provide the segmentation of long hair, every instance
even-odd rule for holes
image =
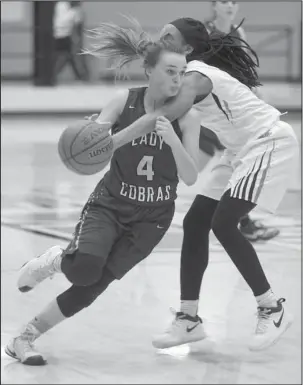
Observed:
[[[218,68],[226,72],[239,81],[250,88],[258,87],[260,84],[257,69],[259,66],[259,60],[256,52],[252,49],[248,43],[239,37],[230,34],[226,34],[216,32],[209,35],[206,28],[202,22],[191,18],[182,18],[171,23],[181,32],[186,42],[193,47],[193,51],[187,56],[187,61],[197,60],[201,60],[208,64]],[[237,30],[243,24],[244,19],[233,31]]]
[[[154,42],[150,35],[144,31],[136,20],[125,16],[131,23],[131,27],[124,27],[111,23],[102,23],[96,28],[88,31],[88,35],[91,40],[90,48],[83,51],[83,53],[91,55],[101,59],[105,59],[107,69],[114,69],[118,74],[123,72],[130,63],[143,57],[147,47],[154,44]]]
[[[160,53],[164,50],[184,54],[184,52],[167,42],[157,41],[152,38],[146,31],[144,31],[137,20],[133,18],[125,16],[132,26],[124,27],[111,23],[102,23],[96,28],[89,31],[89,36],[92,40],[91,47],[82,52],[105,60],[106,68],[114,70],[117,76],[123,75],[127,78],[127,69],[132,62],[138,60],[142,60],[144,69],[149,65],[153,67],[157,63]]]

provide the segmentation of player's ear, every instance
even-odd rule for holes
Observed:
[[[145,69],[145,73],[148,79],[150,77],[151,73],[151,67],[148,67],[148,65]]]
[[[184,52],[186,56],[188,55],[193,51],[193,47],[191,45],[187,44],[186,44],[185,48],[185,52]]]

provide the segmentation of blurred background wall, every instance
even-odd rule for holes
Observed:
[[[274,2],[270,1],[254,2],[240,2],[240,9],[236,22],[240,22],[245,16],[245,28],[249,42],[259,55],[260,59],[260,73],[262,80],[291,81],[301,81],[302,35],[301,2],[296,1]],[[131,15],[138,19],[143,27],[154,34],[166,23],[178,17],[185,16],[193,17],[204,20],[211,16],[211,6],[209,1],[203,2],[114,2],[88,2],[83,2],[83,8],[85,15],[85,27],[89,29],[97,27],[99,22],[110,21],[121,24],[125,24],[122,14]],[[31,2],[1,2],[1,73],[2,79],[31,79],[33,72],[34,40],[33,6]],[[92,58],[89,63],[94,80],[110,77],[108,72],[104,71],[100,62]],[[135,65],[130,75],[133,79],[144,77],[140,67]],[[67,78],[71,75],[67,71],[62,76]],[[88,44],[87,37],[84,44]]]

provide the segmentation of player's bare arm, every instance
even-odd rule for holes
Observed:
[[[129,92],[128,90],[121,90],[116,93],[116,94],[112,100],[104,107],[95,121],[96,123],[101,124],[108,123],[109,125],[108,129],[111,129],[112,127],[117,121],[123,110],[127,100]]]
[[[128,94],[128,90],[120,90],[115,96],[102,110],[99,115],[95,122],[101,124],[108,123],[108,129],[110,130],[117,121],[123,110],[127,100]],[[113,135],[114,150],[137,138],[144,135],[144,131],[136,129],[136,125],[134,130],[130,130],[133,125],[131,125],[126,128]],[[142,117],[149,117],[145,121],[147,125],[152,119],[153,123],[150,129],[145,132],[149,132],[154,129],[156,117],[156,114],[151,117],[152,114],[149,114]],[[135,123],[136,123],[143,118],[139,118]],[[127,132],[125,135],[125,131]],[[132,136],[129,135],[132,134]]]
[[[199,147],[200,125],[200,114],[196,110],[192,109],[178,121],[182,132],[182,143],[185,149],[190,156],[193,160],[198,171],[199,158],[199,154],[200,150]]]
[[[143,135],[152,131],[155,127],[157,117],[164,115],[168,119],[171,121],[175,120],[181,117],[190,110],[197,96],[202,99],[206,97],[212,90],[212,83],[210,79],[197,72],[190,72],[185,77],[179,94],[170,101],[159,110],[147,114],[138,119],[132,124],[117,134],[115,135],[114,148],[116,149],[133,140]]]
[[[102,110],[99,115],[97,114],[92,115],[89,119],[94,120],[98,124],[107,124],[106,129],[111,130],[113,126],[118,120],[123,110],[127,100],[128,94],[128,90],[120,90],[115,96]],[[138,126],[139,130],[136,129],[136,125],[134,131],[130,128],[134,125],[130,125],[130,126],[124,129],[113,135],[114,150],[137,138],[144,135],[144,131],[141,130],[141,126]],[[153,125],[152,123],[151,128],[145,132],[151,132],[154,128],[157,115],[156,113],[142,116],[148,118],[143,121],[143,128],[145,122],[148,126],[148,121],[153,121]],[[136,123],[142,119],[143,118],[139,118]],[[129,141],[128,138],[132,138]],[[124,132],[127,131],[127,134]],[[132,136],[129,135],[132,134]]]
[[[180,91],[178,95],[173,99],[164,105],[161,109],[161,113],[171,121],[178,119],[188,112],[194,104],[196,97],[202,100],[211,92],[213,87],[211,80],[207,77],[198,72],[193,71],[186,74]]]
[[[191,146],[189,146],[188,140],[186,141],[187,149],[180,140],[173,128],[172,125],[167,118],[162,116],[157,119],[156,126],[156,131],[158,135],[162,137],[165,142],[170,146],[176,163],[178,174],[185,184],[192,185],[196,182],[198,174],[198,170],[197,165],[194,159],[195,152]],[[198,148],[198,141],[196,137],[196,145]],[[191,121],[192,124],[192,119],[188,119]],[[189,127],[189,124],[186,126]],[[198,119],[196,122],[198,123]]]

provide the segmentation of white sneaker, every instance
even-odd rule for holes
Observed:
[[[278,340],[290,326],[292,324],[293,318],[285,309],[282,304],[285,300],[284,298],[280,298],[277,302],[278,302],[278,307],[258,307],[258,320],[257,325],[254,336],[249,346],[249,350],[256,351],[265,349],[276,343]]]
[[[51,278],[58,270],[54,264],[55,259],[62,254],[63,250],[60,246],[54,246],[46,251],[45,253],[31,260],[23,265],[20,270],[20,274],[17,283],[18,289],[22,292],[27,292],[31,290],[42,281],[47,278]]]
[[[20,335],[19,337],[13,338],[5,348],[5,353],[11,357],[19,360],[22,364],[36,366],[45,365],[47,361],[45,359],[40,353],[36,351],[33,345],[34,340],[40,336],[40,332],[32,325],[28,324]]]
[[[153,339],[152,343],[155,348],[162,349],[180,345],[201,340],[207,337],[206,336],[202,323],[202,320],[197,314],[194,318],[182,312],[175,312],[175,317],[172,323],[166,331],[162,335],[157,336]]]

